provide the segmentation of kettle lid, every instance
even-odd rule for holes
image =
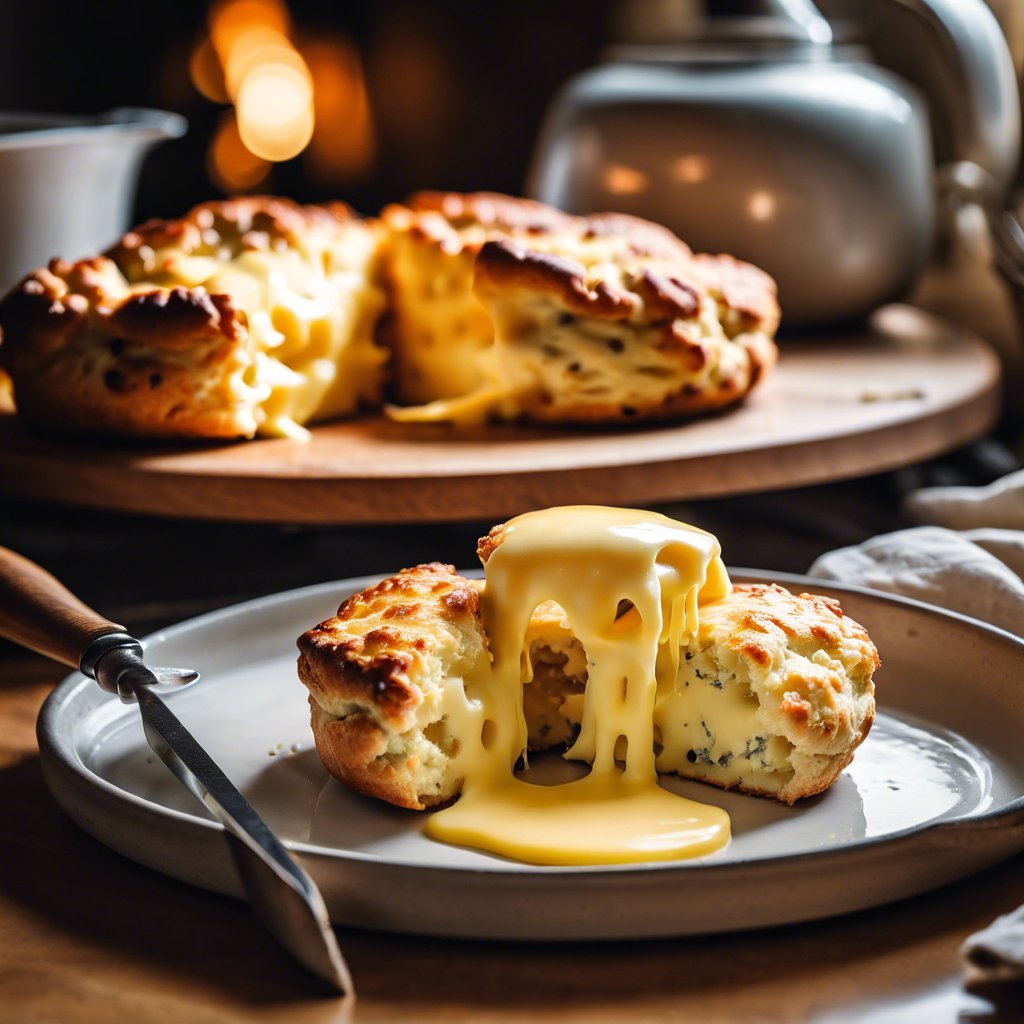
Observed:
[[[833,41],[832,28],[811,0],[652,0],[624,0],[615,17],[618,41],[629,44],[665,44],[705,42],[724,43],[805,44],[829,46]]]

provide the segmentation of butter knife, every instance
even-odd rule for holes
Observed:
[[[184,786],[221,822],[240,878],[254,912],[271,934],[305,967],[343,994],[354,992],[351,977],[332,930],[324,901],[314,882],[294,860],[257,813],[154,690],[189,685],[199,679],[198,673],[180,669],[149,668],[144,662],[142,645],[119,625],[108,621],[86,606],[45,569],[9,550],[0,546],[0,636],[81,671],[127,703],[137,702],[149,745]]]

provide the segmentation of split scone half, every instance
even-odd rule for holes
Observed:
[[[284,199],[253,197],[201,204],[179,220],[150,222],[131,232],[103,256],[76,262],[57,260],[27,276],[0,304],[0,365],[11,373],[18,413],[42,428],[166,438],[230,438],[256,435],[305,436],[304,423],[348,414],[381,402],[387,354],[375,341],[374,331],[385,304],[380,268],[381,228],[356,218],[345,204],[303,207]]]
[[[654,729],[657,770],[790,803],[823,791],[835,781],[869,731],[874,717],[873,673],[880,659],[865,629],[844,615],[836,601],[808,594],[794,595],[776,585],[738,584],[727,599],[701,606],[699,632],[682,650],[676,674],[659,672]],[[449,726],[448,709],[466,700],[465,678],[488,661],[487,642],[480,619],[478,585],[456,574],[452,567],[435,563],[408,569],[344,601],[337,614],[299,637],[299,677],[309,690],[312,729],[321,760],[332,775],[361,792],[410,809],[422,809],[454,799],[464,783],[452,766],[461,741]],[[560,608],[549,602],[535,610],[529,633],[533,677],[522,694],[531,751],[569,745],[579,728],[587,677],[587,657]]]
[[[419,404],[388,412],[399,420],[476,422],[491,418],[551,423],[613,423],[666,418],[725,407],[742,399],[776,361],[774,337],[780,315],[773,280],[758,269],[727,256],[696,255],[666,228],[619,213],[574,217],[538,203],[495,194],[422,193],[382,214],[389,233],[388,274],[392,308],[387,337],[394,354],[394,391],[400,402]]]

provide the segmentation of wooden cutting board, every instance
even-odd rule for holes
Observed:
[[[889,306],[877,312],[870,327],[845,336],[782,342],[779,367],[740,408],[696,421],[624,430],[529,430],[508,426],[465,431],[442,425],[398,425],[378,416],[316,427],[309,443],[272,439],[216,445],[140,445],[51,439],[31,434],[12,413],[0,414],[0,493],[130,512],[206,519],[340,524],[498,519],[533,508],[568,503],[640,505],[784,488],[874,473],[932,457],[987,432],[998,414],[999,363],[987,344],[956,326],[908,306]]]

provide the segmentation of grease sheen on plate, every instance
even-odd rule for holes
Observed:
[[[294,591],[204,617],[150,638],[147,648],[162,659],[193,662],[205,673],[201,685],[172,696],[174,709],[315,877],[337,922],[435,934],[498,937],[598,938],[711,932],[807,919],[877,904],[927,889],[986,866],[1024,847],[1024,757],[1016,740],[1024,726],[1024,697],[1016,683],[1024,668],[1024,643],[994,630],[908,602],[810,581],[758,573],[757,577],[838,596],[849,613],[868,627],[882,654],[878,721],[848,769],[830,791],[791,807],[669,778],[662,784],[680,794],[722,806],[733,819],[734,839],[725,849],[694,861],[593,868],[542,868],[432,841],[421,834],[424,816],[359,797],[328,776],[313,749],[304,690],[295,677],[294,642],[307,623],[332,612],[342,595],[365,585],[364,580]],[[80,677],[72,677],[56,691],[41,716],[40,732],[47,782],[69,814],[106,844],[169,874],[221,891],[237,891],[229,859],[214,830],[147,748],[136,715]],[[550,755],[534,760],[531,781],[564,781],[582,770]],[[964,843],[963,833],[984,825],[986,838]],[[907,858],[928,851],[940,856]]]

